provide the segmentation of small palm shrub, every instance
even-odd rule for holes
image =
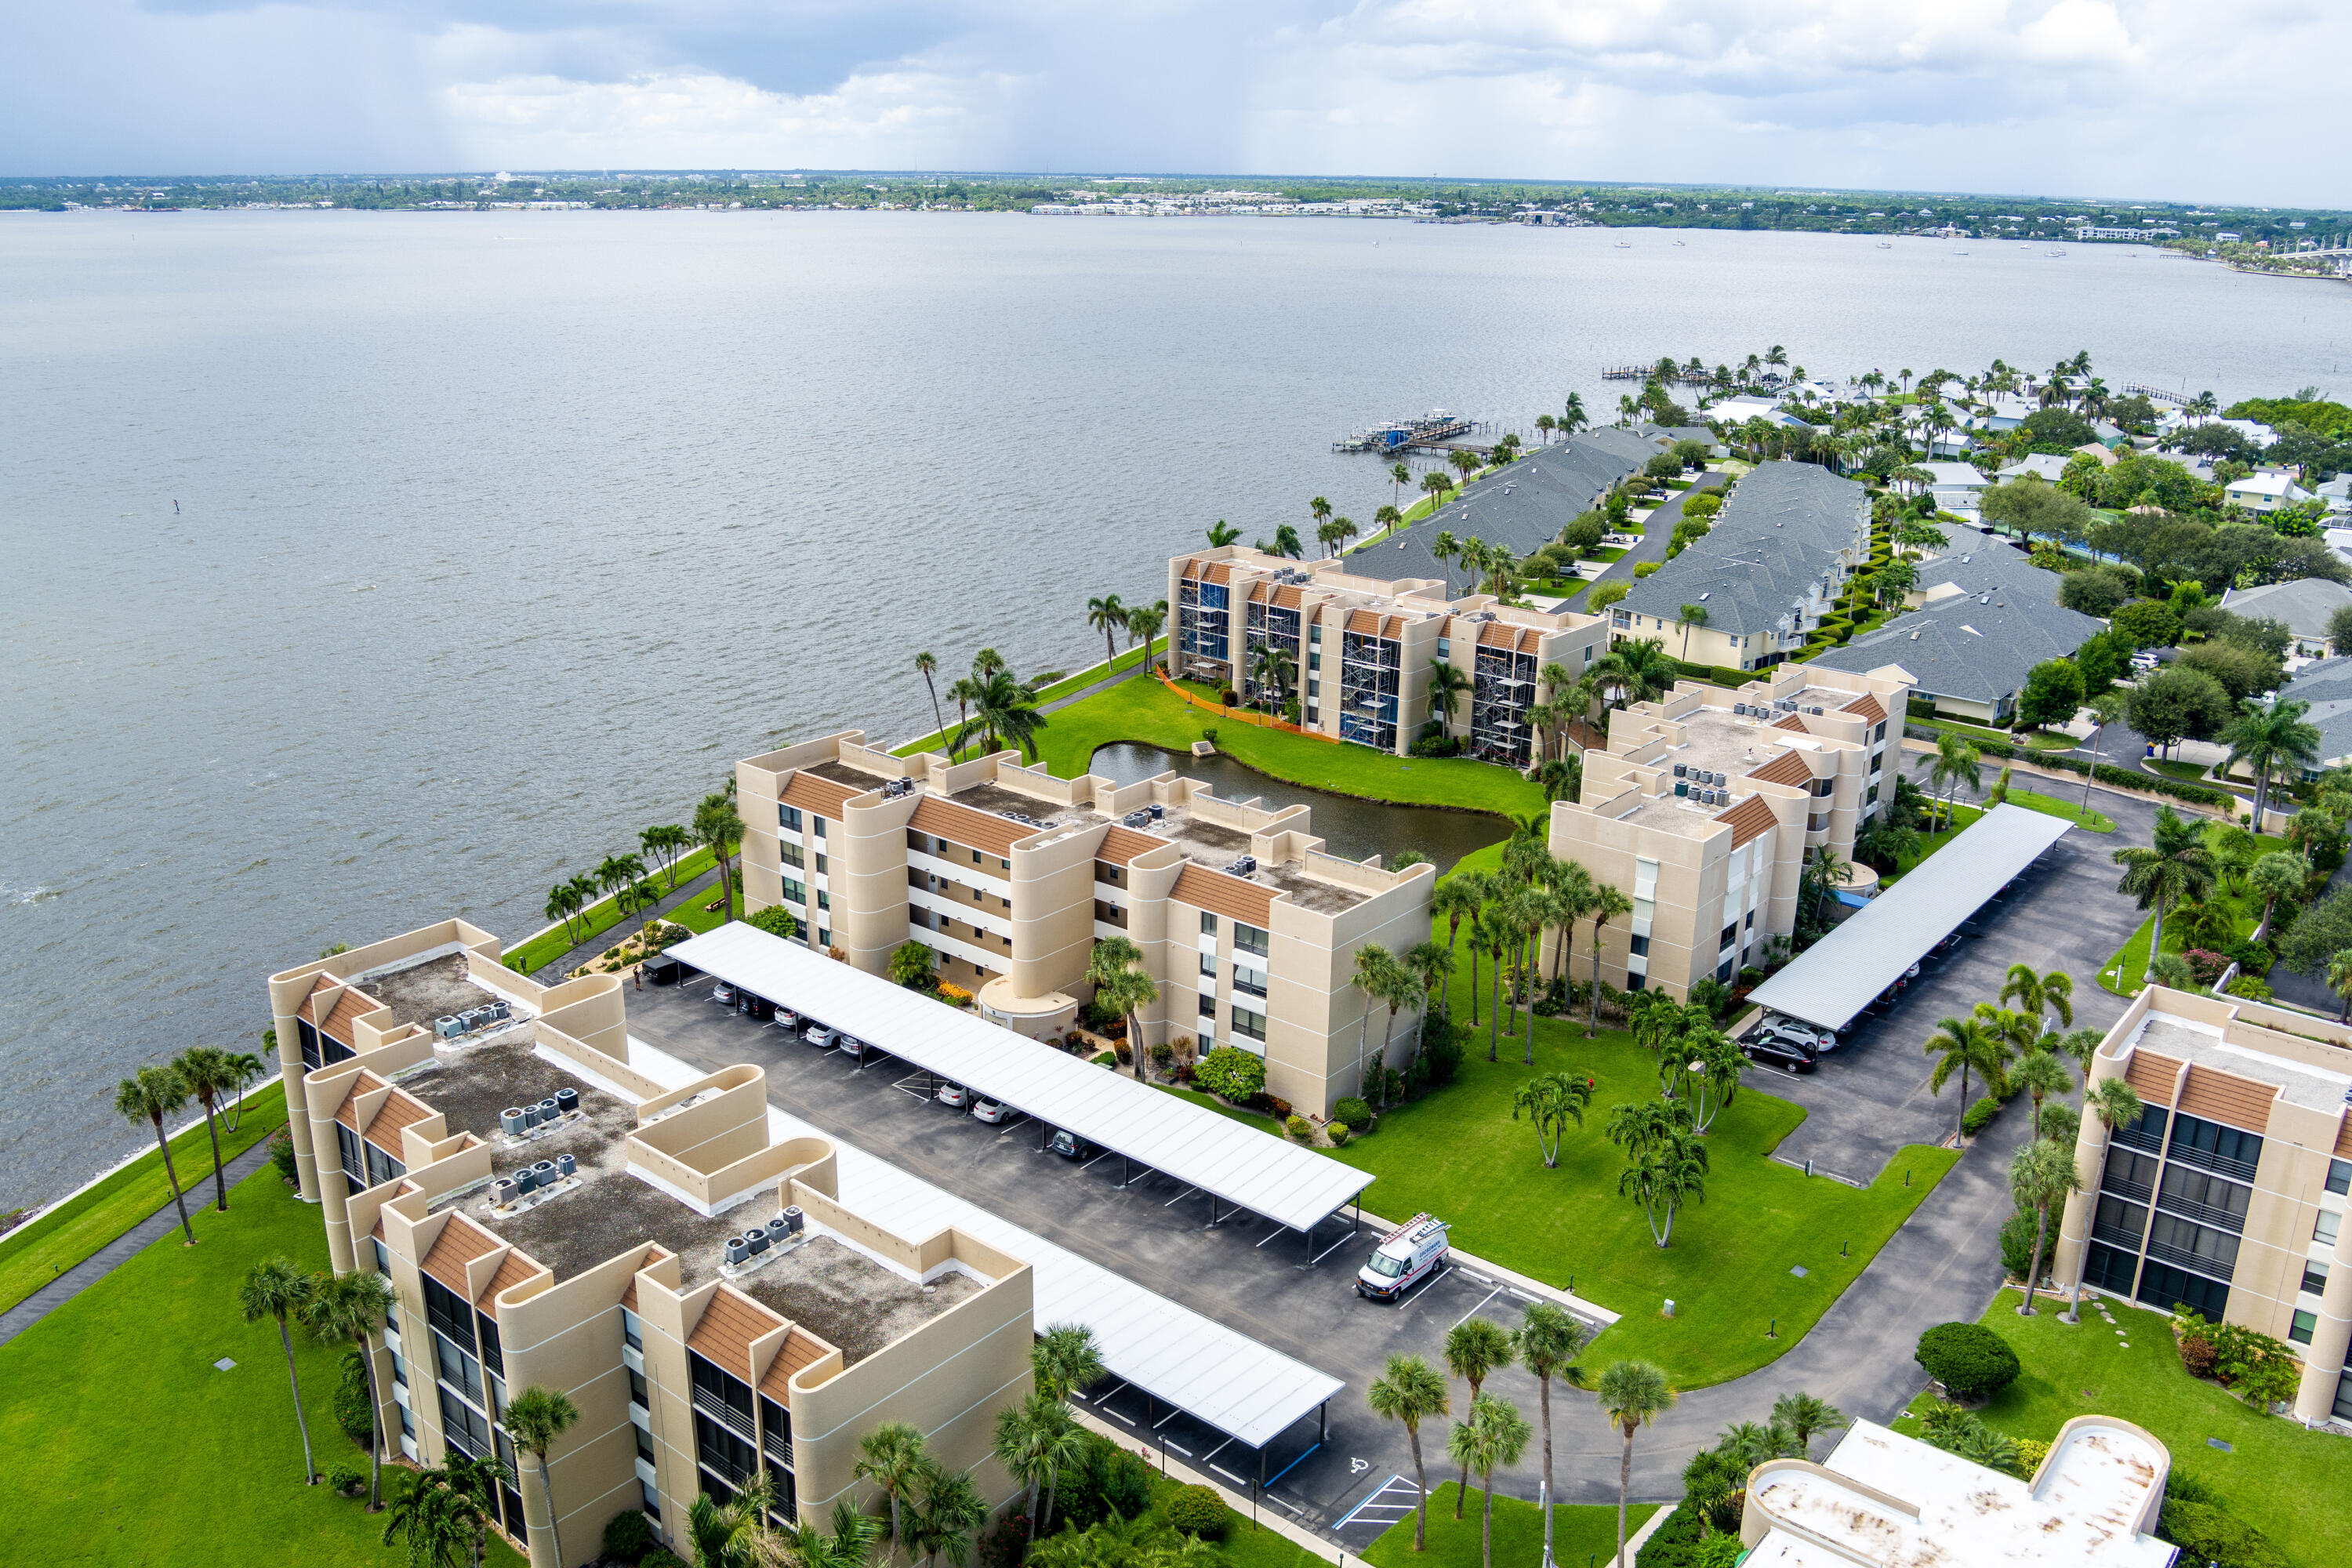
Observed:
[[[339,1495],[351,1496],[366,1485],[366,1472],[349,1460],[335,1465],[328,1473],[327,1482],[331,1490]]]

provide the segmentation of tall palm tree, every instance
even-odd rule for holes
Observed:
[[[693,846],[693,838],[681,825],[660,825],[642,830],[639,837],[642,852],[662,867],[667,889],[675,890],[677,862],[682,854]]]
[[[1401,489],[1405,484],[1411,482],[1411,470],[1406,463],[1401,460],[1394,463],[1389,471],[1392,483],[1392,504],[1401,505]]]
[[[1429,701],[1432,715],[1444,721],[1449,731],[1463,701],[1475,683],[1467,672],[1446,659],[1433,659],[1431,665]]]
[[[227,1053],[226,1058],[234,1079],[227,1091],[226,1118],[228,1130],[233,1135],[239,1130],[246,1104],[242,1096],[246,1085],[261,1077],[265,1071],[261,1058],[253,1053]],[[276,1043],[274,1028],[263,1031],[263,1045],[271,1054],[274,1066]]]
[[[1452,599],[1450,571],[1451,563],[1459,556],[1462,542],[1449,531],[1439,530],[1431,544],[1431,552],[1445,572],[1445,588],[1448,600]]]
[[[1358,1095],[1364,1095],[1368,1068],[1371,1065],[1368,1048],[1370,1017],[1398,967],[1392,953],[1382,944],[1367,942],[1356,949],[1350,983],[1365,998],[1360,1037]],[[1384,1049],[1380,1065],[1385,1074],[1385,1036]]]
[[[153,1130],[184,1230],[186,1245],[196,1245],[180,1183],[178,1183],[163,1126],[164,1119],[183,1108],[190,1096],[187,1085],[175,1067],[153,1065],[138,1068],[135,1076],[120,1079],[115,1103],[116,1110],[133,1124],[146,1121]]]
[[[2091,1163],[2095,1180],[2102,1177],[2105,1152],[2116,1128],[2138,1122],[2146,1108],[2128,1082],[2120,1078],[2109,1078],[2089,1086],[2085,1092],[2085,1109],[2099,1129],[2099,1142],[2094,1150]],[[2077,1258],[2076,1278],[2073,1286],[2069,1307],[2062,1321],[2077,1321],[2088,1247],[2084,1247]]]
[[[1431,498],[1431,516],[1434,516],[1444,505],[1447,493],[1454,488],[1454,480],[1442,470],[1433,470],[1423,477],[1420,486]]]
[[[1268,713],[1276,712],[1287,700],[1289,683],[1296,668],[1296,656],[1287,643],[1268,640],[1253,648],[1251,679],[1266,697]]]
[[[1067,1410],[1059,1401],[1035,1391],[1020,1404],[1001,1408],[996,1415],[992,1451],[1012,1479],[1024,1489],[1026,1498],[1024,1506],[1033,1541],[1037,1533],[1038,1507],[1047,1470],[1046,1452],[1057,1439],[1057,1418],[1067,1419]]]
[[[2257,941],[2270,933],[2276,907],[2282,900],[2292,901],[2301,897],[2309,880],[2311,865],[2302,855],[2285,851],[2275,851],[2261,856],[2247,873],[2247,890],[2263,900],[2263,918],[2254,935]]]
[[[2352,949],[2345,949],[2333,955],[2328,962],[2326,981],[2328,990],[2345,998],[2345,1005],[2339,1015],[2339,1022],[2352,1022]]]
[[[1426,1551],[1427,1478],[1420,1439],[1421,1422],[1450,1414],[1450,1396],[1442,1378],[1421,1355],[1393,1354],[1387,1359],[1381,1375],[1367,1386],[1367,1404],[1376,1415],[1404,1425],[1415,1469],[1416,1485],[1414,1552]]]
[[[955,1568],[961,1568],[968,1559],[973,1534],[989,1521],[990,1510],[968,1473],[944,1468],[935,1462],[926,1466],[918,1481],[906,1526],[908,1552],[923,1553],[928,1568],[934,1568],[943,1550]]]
[[[2016,1066],[2004,1074],[2009,1089],[2025,1090],[2031,1099],[2032,1139],[2040,1141],[2043,1100],[2052,1094],[2063,1095],[2072,1091],[2074,1080],[2054,1053],[2044,1049],[2028,1051]]]
[[[1441,989],[1440,1008],[1450,1019],[1450,975],[1454,966],[1451,960],[1464,919],[1474,916],[1486,900],[1486,889],[1482,873],[1459,870],[1440,881],[1431,897],[1432,916],[1447,921],[1449,962],[1445,971],[1445,985]]]
[[[1277,525],[1273,541],[1273,549],[1267,552],[1291,559],[1299,559],[1303,554],[1303,547],[1300,536],[1296,527],[1287,521]],[[1129,610],[1130,617],[1134,612]]]
[[[731,857],[741,841],[745,828],[732,801],[721,793],[706,796],[695,812],[692,829],[698,842],[712,850],[723,901],[723,908],[731,914],[736,906]]]
[[[935,711],[936,734],[943,739],[947,729],[940,706],[936,681],[938,661],[934,654],[923,650],[915,656],[914,666],[925,680]]]
[[[1548,445],[1556,425],[1554,418],[1548,412],[1538,416],[1533,423]]]
[[[1925,1054],[1938,1058],[1930,1080],[1931,1092],[1937,1093],[1956,1070],[1959,1074],[1962,1090],[1956,1113],[1956,1140],[1959,1135],[1959,1122],[1968,1106],[1970,1073],[1980,1074],[1990,1082],[2000,1070],[2002,1050],[1992,1031],[1977,1018],[1947,1017],[1939,1021],[1937,1034],[1924,1046]]]
[[[2012,1195],[2020,1210],[2032,1209],[2037,1215],[2036,1244],[2028,1267],[2025,1300],[2018,1310],[2020,1315],[2035,1316],[2034,1302],[2042,1249],[2046,1241],[2050,1209],[2081,1188],[2073,1149],[2037,1138],[2014,1155],[2009,1173]]]
[[[1683,624],[1684,635],[1681,658],[1687,663],[1690,633],[1694,627],[1703,627],[1707,624],[1708,611],[1705,605],[1695,603],[1682,605],[1677,612]]]
[[[1128,612],[1118,594],[1087,600],[1087,624],[1106,637],[1106,670],[1116,659],[1116,635],[1126,628]]]
[[[1580,394],[1572,392],[1566,397],[1563,415],[1557,426],[1564,433],[1571,434],[1584,427],[1590,423]]]
[[[1943,805],[1956,805],[1957,788],[1965,782],[1973,791],[1981,786],[1982,773],[1981,757],[1974,742],[1951,731],[1938,731],[1936,754],[1929,760],[1928,773],[1932,789],[1945,795]],[[1939,809],[1937,825],[1940,829],[1945,820],[1945,813]]]
[[[922,1432],[908,1422],[891,1421],[874,1428],[860,1440],[859,1457],[853,1467],[854,1478],[872,1482],[883,1491],[888,1506],[890,1539],[903,1546],[907,1541],[903,1509],[908,1494],[930,1461]]]
[[[1704,1201],[1708,1158],[1706,1145],[1696,1138],[1686,1123],[1690,1114],[1688,1106],[1676,1106],[1683,1117],[1674,1125],[1660,1126],[1649,1138],[1625,1141],[1630,1162],[1621,1173],[1617,1193],[1642,1205],[1656,1247],[1662,1249],[1670,1245],[1672,1230],[1680,1207],[1689,1201]],[[1620,1130],[1612,1116],[1612,1137],[1616,1137]]]
[[[1798,1458],[1809,1458],[1811,1437],[1819,1433],[1846,1426],[1849,1419],[1835,1406],[1805,1392],[1794,1392],[1779,1396],[1771,1409],[1771,1425],[1785,1431],[1795,1442]]]
[[[1425,1040],[1429,1016],[1424,1004],[1433,993],[1440,995],[1439,1014],[1444,1014],[1443,990],[1450,985],[1450,977],[1455,965],[1454,952],[1432,940],[1425,940],[1408,950],[1401,962],[1414,980],[1424,1005],[1423,1026],[1419,1035]]]
[[[1476,1469],[1482,1483],[1482,1568],[1492,1568],[1492,1475],[1496,1467],[1517,1463],[1532,1432],[1523,1415],[1509,1403],[1484,1394],[1474,1396],[1466,1420],[1456,1423],[1449,1433],[1448,1454],[1463,1465],[1465,1490],[1469,1471]]]
[[[1486,1377],[1512,1363],[1516,1351],[1509,1332],[1496,1324],[1474,1315],[1453,1325],[1444,1340],[1443,1354],[1454,1375],[1463,1378],[1471,1387],[1471,1405],[1475,1407]],[[1457,1490],[1455,1520],[1463,1518],[1463,1493],[1467,1491],[1468,1466],[1464,1465]]]
[[[1239,530],[1232,527],[1223,520],[1219,520],[1205,532],[1210,546],[1213,549],[1232,544],[1239,538]]]
[[[497,1516],[497,1489],[515,1479],[507,1466],[497,1458],[477,1458],[453,1448],[446,1453],[439,1474],[443,1485],[472,1506],[468,1510],[471,1538],[468,1543],[468,1568],[482,1568],[490,1525]]]
[[[1381,505],[1374,514],[1374,523],[1383,538],[1402,524],[1402,515],[1396,505]]]
[[[1048,725],[1044,712],[1035,706],[1034,692],[1013,679],[1010,673],[1000,668],[977,680],[971,692],[972,716],[960,727],[950,749],[959,752],[971,738],[981,737],[992,753],[1005,741],[1015,743],[1025,759],[1034,759],[1035,733]]]
[[[1091,1329],[1073,1321],[1047,1326],[1032,1350],[1034,1384],[1058,1399],[1065,1399],[1101,1380],[1107,1371]]]
[[[1640,1427],[1650,1425],[1675,1402],[1675,1394],[1663,1370],[1652,1363],[1631,1359],[1616,1362],[1601,1372],[1595,1387],[1601,1410],[1622,1438],[1618,1519],[1616,1565],[1624,1568],[1625,1523],[1633,1438]]]
[[[1308,504],[1311,515],[1318,526],[1327,521],[1332,517],[1334,510],[1332,504],[1325,498],[1319,495],[1313,498]]]
[[[216,1119],[223,1095],[234,1093],[245,1079],[231,1054],[213,1047],[192,1047],[185,1050],[172,1063],[191,1096],[198,1101],[204,1110],[211,1146],[218,1212],[226,1212],[228,1207]]]
[[[543,911],[545,917],[551,921],[561,921],[564,926],[567,942],[575,940],[572,918],[581,906],[578,896],[570,884],[564,883],[551,888]]]
[[[1413,970],[1410,952],[1404,960],[1391,959],[1379,997],[1385,1008],[1381,1062],[1384,1069],[1393,1031],[1393,1020],[1400,1012],[1423,1008],[1426,1002],[1426,988]],[[1390,1075],[1384,1070],[1373,1108],[1377,1111],[1386,1110]]]
[[[2309,702],[2279,699],[2266,707],[2250,707],[2219,737],[2231,747],[2226,766],[2243,761],[2253,768],[2256,784],[2252,823],[2259,831],[2265,821],[2268,785],[2274,775],[2316,765],[2322,739],[2319,731],[2306,721]]]
[[[317,1276],[302,1316],[307,1329],[321,1343],[349,1346],[359,1352],[367,1386],[372,1430],[369,1444],[371,1472],[368,1512],[382,1511],[381,1467],[384,1440],[374,1362],[370,1349],[372,1337],[380,1331],[397,1299],[389,1281],[381,1274],[368,1270],[335,1277]],[[509,1430],[515,1431],[509,1414]]]
[[[298,1368],[290,1334],[289,1320],[303,1316],[310,1304],[313,1290],[313,1278],[300,1271],[292,1261],[279,1255],[257,1263],[249,1270],[238,1290],[238,1302],[247,1324],[257,1323],[265,1318],[274,1319],[279,1327],[304,1457],[306,1484],[316,1484],[317,1473],[302,1404]]]
[[[1586,1342],[1587,1332],[1577,1320],[1553,1302],[1538,1300],[1527,1304],[1520,1326],[1513,1332],[1514,1349],[1522,1366],[1539,1382],[1539,1417],[1542,1443],[1542,1492],[1544,1503],[1544,1543],[1542,1563],[1551,1563],[1555,1502],[1550,1386],[1555,1377],[1572,1382],[1577,1376],[1575,1363]]]
[[[518,1449],[531,1456],[537,1465],[544,1506],[548,1515],[554,1562],[564,1561],[560,1542],[559,1512],[552,1498],[549,1455],[554,1443],[579,1420],[579,1411],[568,1395],[561,1391],[532,1384],[509,1396],[503,1421]]]
[[[2070,974],[2055,969],[2040,975],[2021,962],[2011,965],[1997,1000],[2004,1004],[2015,1001],[2019,1009],[2039,1019],[2045,1011],[2056,1013],[2059,1028],[2073,1026],[2072,998],[2074,984]]]
[[[482,1524],[480,1506],[471,1497],[451,1487],[442,1470],[430,1468],[404,1473],[404,1482],[390,1505],[381,1542],[388,1547],[404,1537],[413,1568],[454,1568],[469,1551]]]
[[[1482,912],[1481,926],[1486,940],[1492,992],[1487,1024],[1489,1030],[1489,1063],[1496,1061],[1504,1003],[1502,986],[1506,957],[1525,937],[1524,917],[1517,889],[1513,889],[1500,896]]]
[[[1654,700],[1671,692],[1679,677],[1675,659],[1664,653],[1662,638],[1627,639],[1620,640],[1594,668],[1598,687],[1608,694],[1612,705],[1622,710],[1635,702]]]
[[[2153,979],[2155,959],[2162,951],[2163,921],[2168,909],[2184,900],[2201,901],[2212,889],[2216,874],[2214,858],[2200,828],[2166,805],[2159,808],[2153,826],[2151,846],[2128,847],[2111,851],[2111,859],[2125,868],[2117,891],[2135,896],[2140,908],[2154,910],[2154,921],[2145,982]]]
[[[1141,1038],[1139,1011],[1158,999],[1158,990],[1143,968],[1145,959],[1141,948],[1124,935],[1100,939],[1090,952],[1086,977],[1106,1002],[1117,1008],[1127,1021],[1134,1072],[1139,1081],[1149,1081],[1143,1064],[1146,1055]]]

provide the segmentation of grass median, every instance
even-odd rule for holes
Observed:
[[[625,916],[614,899],[609,897],[595,903],[572,919],[568,929],[562,923],[538,933],[504,955],[508,965],[528,975],[621,923]],[[710,870],[715,863],[709,847],[696,848],[679,859],[674,881],[680,888]],[[666,898],[672,889],[670,877],[658,871],[654,878]]]
[[[1375,1568],[1407,1568],[1419,1563],[1433,1568],[1475,1568],[1483,1563],[1480,1489],[1471,1487],[1460,1521],[1453,1518],[1457,1484],[1450,1480],[1433,1489],[1429,1499],[1427,1552],[1417,1556],[1413,1550],[1414,1517],[1410,1513],[1391,1526],[1360,1555]],[[1554,1562],[1561,1568],[1576,1568],[1574,1557],[1586,1555],[1590,1562],[1616,1552],[1617,1510],[1613,1505],[1559,1505],[1554,1509]],[[1538,1564],[1542,1555],[1542,1512],[1538,1505],[1497,1493],[1494,1500],[1493,1555],[1496,1564]],[[1655,1503],[1629,1505],[1624,1527],[1629,1540],[1660,1507]],[[1539,1436],[1520,1466],[1539,1462]]]

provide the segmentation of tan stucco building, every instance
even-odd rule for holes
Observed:
[[[1344,741],[1404,755],[1434,716],[1472,756],[1521,767],[1535,760],[1527,710],[1538,698],[1543,668],[1556,665],[1576,679],[1607,651],[1610,626],[1604,617],[1510,607],[1484,594],[1447,599],[1448,584],[1436,579],[1384,579],[1349,574],[1342,562],[1304,563],[1231,545],[1171,558],[1168,573],[1171,668],[1180,675],[1231,685],[1249,701],[1256,699],[1257,648],[1269,645],[1288,651],[1293,664],[1286,689],[1299,701],[1302,727]],[[1432,711],[1432,667],[1451,664],[1467,682],[1451,716]]]
[[[2055,1279],[2168,1312],[2185,1304],[2210,1321],[2238,1323],[2286,1342],[2303,1365],[2293,1413],[2305,1422],[2352,1424],[2352,1379],[2346,1376],[2347,1340],[2352,1338],[2352,1231],[2344,1225],[2347,1191],[2352,1191],[2352,1029],[2301,1013],[2151,985],[2140,992],[2093,1055],[2089,1080],[2123,1078],[2147,1107],[2138,1123],[2113,1131],[2086,1116],[2077,1140],[2077,1170],[2084,1190],[2067,1200],[2053,1266]]]
[[[911,939],[931,949],[939,976],[973,992],[984,1017],[1037,1038],[1055,1038],[1072,1025],[1090,990],[1084,978],[1095,942],[1114,935],[1134,941],[1161,994],[1141,1018],[1146,1045],[1191,1037],[1202,1051],[1229,1044],[1265,1058],[1270,1093],[1321,1113],[1358,1088],[1362,1020],[1372,1005],[1351,983],[1356,950],[1375,942],[1400,954],[1428,936],[1431,866],[1391,871],[1327,854],[1303,804],[1275,810],[1219,800],[1207,786],[1171,773],[1124,786],[1093,774],[1064,780],[1006,752],[954,764],[934,752],[902,758],[863,745],[863,731],[845,731],[738,763],[747,914],[780,903],[799,921],[803,940],[871,973],[886,974],[892,952]],[[1397,1038],[1412,1038],[1413,1013],[1392,1021]]]
[[[1608,749],[1586,752],[1579,801],[1555,802],[1550,812],[1549,850],[1557,858],[1574,860],[1633,900],[1633,915],[1602,927],[1601,976],[1620,990],[1663,989],[1682,1001],[1702,978],[1728,979],[1756,960],[1769,939],[1794,932],[1801,872],[1808,853],[1826,847],[1849,863],[1862,826],[1891,805],[1894,784],[1886,759],[1899,753],[1899,727],[1909,684],[1897,668],[1858,675],[1790,666],[1735,690],[1684,680],[1664,700],[1633,704],[1611,718]],[[1591,953],[1591,923],[1581,923],[1569,969]],[[1845,887],[1867,891],[1874,879],[1863,868]]]
[[[270,976],[305,1196],[320,1202],[334,1269],[380,1271],[400,1299],[373,1352],[384,1403],[376,1418],[408,1458],[433,1465],[453,1450],[500,1458],[523,1477],[501,1495],[498,1522],[540,1568],[567,1568],[599,1555],[604,1527],[617,1512],[642,1508],[674,1544],[697,1493],[725,1499],[761,1471],[776,1483],[779,1521],[856,1492],[862,1507],[875,1500],[852,1474],[862,1436],[887,1420],[912,1422],[942,1464],[971,1472],[992,1507],[1017,1490],[990,1452],[994,1413],[1029,1393],[1034,1300],[1029,1265],[958,1230],[898,1237],[839,1203],[832,1143],[819,1137],[772,1142],[763,1070],[740,1064],[667,1089],[631,1065],[620,976],[592,976],[545,988],[501,966],[497,940],[455,920]],[[499,1418],[509,1394],[535,1384],[567,1393],[581,1415],[550,1456],[562,1559],[534,1465],[519,1459]]]

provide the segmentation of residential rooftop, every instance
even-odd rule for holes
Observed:
[[[2352,1094],[2352,1050],[2336,1049],[2346,1071],[2333,1072],[2314,1065],[2294,1062],[2249,1045],[2232,1043],[2221,1026],[2149,1010],[2126,1044],[2195,1066],[2278,1087],[2280,1100],[2324,1113],[2342,1112]]]

